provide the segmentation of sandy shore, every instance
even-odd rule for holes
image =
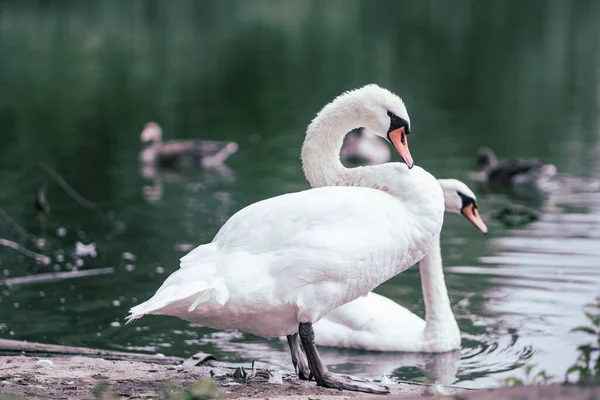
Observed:
[[[115,352],[44,344],[2,340],[0,355],[0,400],[17,398],[52,399],[188,399],[244,399],[291,400],[394,399],[411,400],[432,398],[434,390],[432,386],[408,382],[387,384],[392,393],[384,397],[317,387],[315,382],[299,381],[291,371],[281,371],[253,370],[249,364],[243,373],[237,364],[230,364],[216,361],[207,355],[201,355],[202,364],[196,365],[199,361],[145,354]],[[484,400],[507,399],[522,400],[545,399],[569,400],[573,399],[600,400],[600,381],[598,385],[578,386],[554,384],[540,387],[520,387],[483,390],[466,390],[458,388],[441,388],[447,399],[464,400]]]
[[[194,383],[202,379],[212,379],[214,387],[208,382],[202,390],[213,392],[216,397],[235,399],[250,398],[261,398],[327,399],[328,397],[343,398],[365,397],[365,394],[349,392],[317,387],[315,382],[300,381],[290,373],[273,373],[257,370],[254,377],[234,378],[235,368],[221,365],[204,366],[182,365],[165,365],[132,361],[116,361],[81,356],[44,358],[21,356],[2,356],[0,360],[0,393],[20,395],[28,398],[61,399],[89,399],[95,397],[94,393],[100,391],[115,398],[130,399],[164,398],[169,396],[169,391],[173,397],[183,388],[191,388]],[[394,395],[419,395],[429,389],[427,386],[407,384],[393,384],[389,386]]]

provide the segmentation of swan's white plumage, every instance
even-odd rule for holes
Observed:
[[[418,352],[446,352],[460,348],[461,341],[460,332],[451,308],[444,279],[440,245],[437,241],[420,263],[423,293],[425,299],[426,321],[399,304],[385,297],[375,293],[370,293],[332,311],[314,325],[316,343],[322,346],[365,349],[375,351]],[[457,179],[440,179],[439,182],[444,194],[445,211],[451,213],[460,213],[463,206],[459,193],[476,201],[476,196],[467,185]]]
[[[329,313],[314,325],[316,343],[320,346],[361,349],[374,351],[395,352],[421,352],[436,353],[450,351],[460,348],[461,340],[460,331],[453,316],[449,315],[437,324],[426,325],[426,321],[399,304],[390,299],[375,293],[369,293]]]
[[[357,348],[378,351],[421,351],[419,350],[411,350],[417,347],[417,343],[422,342],[425,321],[389,298],[371,292],[331,312],[314,325],[316,343],[321,346],[349,348]]]
[[[441,212],[421,221],[420,215],[407,207],[398,199],[382,191],[358,187],[324,187],[280,196],[253,204],[235,214],[221,229],[211,244],[200,246],[181,259],[181,268],[170,276],[151,299],[131,309],[132,320],[146,314],[176,315],[192,322],[219,329],[236,328],[259,336],[270,337],[296,333],[299,322],[315,322],[328,312],[366,293],[422,258],[439,233],[435,226],[442,223]],[[432,176],[416,166],[405,176],[422,183]],[[422,198],[422,206],[429,210],[437,198],[434,185],[431,192]]]

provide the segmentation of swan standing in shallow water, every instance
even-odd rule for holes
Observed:
[[[420,262],[420,270],[425,307],[426,319],[424,320],[392,300],[372,292],[336,309],[315,324],[316,342],[320,346],[355,348],[378,351],[427,352],[446,352],[460,348],[460,332],[452,311],[444,279],[439,239],[432,249]],[[444,194],[446,212],[461,213],[473,223],[483,233],[487,233],[487,228],[481,219],[477,209],[475,195],[464,183],[453,179],[438,179]]]
[[[223,163],[226,158],[237,151],[238,146],[235,142],[200,140],[185,140],[162,142],[162,128],[156,123],[150,122],[144,126],[141,136],[141,141],[145,143],[151,142],[151,145],[145,148],[140,155],[140,161],[145,164],[156,164],[162,167],[217,167]]]
[[[311,374],[320,386],[377,393],[390,392],[385,386],[329,372],[319,356],[314,340],[313,324],[334,309],[368,293],[382,283],[421,260],[438,239],[443,221],[444,203],[442,191],[435,177],[419,167],[413,167],[407,141],[410,125],[407,111],[401,99],[392,93],[375,85],[368,86],[342,94],[322,109],[308,127],[302,150],[303,170],[314,189],[279,196],[255,203],[239,211],[226,222],[211,243],[199,246],[181,259],[180,269],[170,275],[152,298],[130,310],[129,321],[151,314],[172,315],[203,326],[219,329],[237,329],[262,337],[288,336],[294,365],[305,379]],[[347,169],[338,160],[344,134],[357,127],[364,127],[384,138],[389,138],[406,163],[390,163],[376,166]],[[298,351],[298,336],[306,354]]]

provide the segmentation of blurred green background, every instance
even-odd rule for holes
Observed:
[[[558,187],[555,200],[537,206],[545,212],[541,222],[514,230],[490,221],[491,234],[484,238],[460,217],[447,217],[442,241],[450,296],[464,337],[460,361],[431,356],[408,357],[347,351],[325,351],[326,358],[338,371],[426,380],[434,362],[455,382],[468,386],[494,386],[506,372],[533,361],[558,374],[573,362],[577,340],[567,329],[581,322],[580,307],[598,293],[600,278],[597,260],[600,237],[600,201],[596,193],[579,194],[577,180],[594,180],[599,174],[600,2],[583,0],[471,1],[325,0],[31,1],[0,2],[0,206],[28,230],[47,239],[51,264],[42,268],[11,249],[0,247],[0,270],[6,278],[44,272],[109,267],[117,269],[110,275],[4,288],[0,294],[0,337],[117,349],[139,349],[183,356],[202,350],[233,361],[258,359],[287,366],[285,346],[244,335],[225,335],[171,318],[153,316],[128,327],[119,326],[129,307],[151,296],[184,253],[178,245],[209,242],[225,220],[240,208],[267,197],[307,188],[298,155],[306,126],[321,107],[341,92],[374,82],[399,94],[405,101],[412,120],[411,150],[417,164],[439,177],[456,177],[470,184],[477,148],[491,146],[501,157],[536,156],[555,164],[567,184]],[[141,129],[151,119],[162,124],[165,139],[198,138],[236,141],[241,149],[227,161],[232,172],[226,176],[145,174],[138,162]],[[418,313],[424,312],[417,269],[413,268],[377,289]],[[58,172],[72,187],[102,210],[100,214],[80,206],[37,166],[42,161]],[[39,184],[46,184],[51,217],[41,226],[32,203]],[[76,254],[75,242],[95,243],[97,257]],[[484,213],[511,199],[486,196],[480,206]],[[0,223],[0,237],[18,240],[11,228]],[[148,188],[159,188],[160,199],[147,199]]]

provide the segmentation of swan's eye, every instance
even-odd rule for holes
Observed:
[[[475,211],[477,207],[476,202],[476,200],[469,196],[462,193],[463,192],[457,191],[457,193],[461,199],[462,203],[462,207],[460,208],[464,208],[471,204],[473,204],[474,212],[473,210],[474,214],[476,211]]]
[[[392,112],[391,111],[387,111],[387,115],[391,118],[395,117],[395,114]]]

